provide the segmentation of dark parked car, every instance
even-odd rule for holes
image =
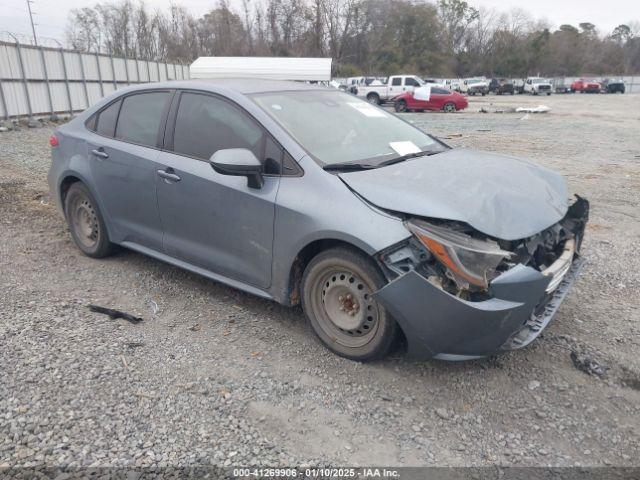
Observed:
[[[606,93],[620,93],[625,94],[625,85],[622,80],[606,79],[602,83],[602,90]]]
[[[514,84],[509,80],[504,78],[498,79],[498,85],[496,89],[495,88],[495,93],[498,95],[508,94],[512,95],[515,93]]]
[[[133,86],[110,95],[54,132],[49,180],[51,194],[66,219],[75,245],[89,257],[102,258],[123,246],[253,294],[288,305],[301,305],[315,333],[327,347],[342,356],[360,361],[383,357],[402,335],[412,355],[460,360],[520,348],[534,340],[551,320],[581,268],[580,248],[588,214],[588,201],[579,198],[570,204],[565,182],[559,174],[514,157],[452,148],[393,114],[341,91],[292,82],[227,79],[211,81],[180,81]]]

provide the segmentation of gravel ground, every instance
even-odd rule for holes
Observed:
[[[387,360],[370,364],[353,363],[330,354],[314,339],[299,309],[289,309],[215,283],[129,251],[99,262],[83,256],[73,244],[62,220],[48,202],[46,180],[49,158],[47,139],[52,127],[0,133],[0,345],[0,466],[57,466],[309,464],[479,466],[493,464],[528,466],[640,466],[640,390],[639,323],[640,153],[640,95],[473,97],[467,113],[406,114],[406,118],[454,145],[526,156],[565,174],[571,190],[592,201],[592,215],[583,249],[590,262],[548,329],[530,348],[487,360],[459,363],[409,361],[400,350]],[[609,367],[604,379],[578,371],[569,357],[573,349]],[[92,303],[121,309],[144,317],[143,323],[133,324],[89,312],[85,306]],[[492,112],[540,102],[553,108],[549,114],[479,113],[481,107]]]

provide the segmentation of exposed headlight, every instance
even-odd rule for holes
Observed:
[[[434,256],[444,266],[452,273],[456,280],[468,283],[480,287],[487,288],[490,281],[495,275],[496,268],[503,259],[512,257],[513,253],[500,249],[496,242],[477,239],[463,233],[455,231],[445,227],[433,225],[421,220],[410,220],[405,223],[407,227]]]

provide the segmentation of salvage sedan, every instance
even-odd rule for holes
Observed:
[[[453,92],[447,89],[439,87],[430,87],[429,100],[422,100],[415,97],[414,92],[406,92],[394,98],[394,107],[396,112],[422,111],[426,110],[443,111],[449,113],[464,109],[468,107],[468,102],[466,97],[457,92]]]
[[[583,264],[579,253],[588,214],[588,201],[577,197],[571,204],[562,176],[529,162],[507,156],[451,148],[387,111],[347,94],[300,83],[227,79],[212,81],[184,81],[136,86],[119,91],[57,129],[51,139],[53,161],[48,175],[52,195],[67,220],[74,242],[87,256],[101,258],[113,253],[120,245],[262,297],[288,305],[301,304],[314,332],[329,349],[347,358],[363,361],[382,357],[403,337],[412,356],[466,359],[524,347],[537,337],[550,321]]]

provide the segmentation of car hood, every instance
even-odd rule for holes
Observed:
[[[564,179],[553,171],[518,158],[463,149],[454,149],[430,156],[418,158],[376,169],[342,173],[338,176],[356,193],[375,206],[404,214],[465,222],[480,232],[499,239],[512,240],[527,238],[549,227],[563,218],[568,209],[568,194]]]

